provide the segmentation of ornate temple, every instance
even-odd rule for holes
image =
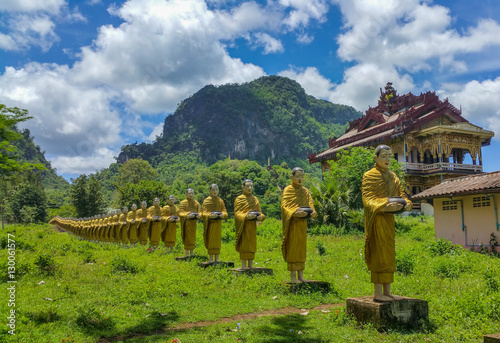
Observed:
[[[321,162],[323,171],[328,169],[328,161],[335,159],[338,152],[349,147],[361,146],[368,147],[375,147],[381,144],[385,144],[391,147],[395,157],[404,168],[406,175],[406,182],[409,193],[413,195],[438,184],[444,180],[466,175],[482,173],[482,158],[481,147],[489,145],[494,133],[472,124],[462,117],[461,110],[453,106],[447,99],[442,102],[434,92],[428,92],[418,95],[409,94],[398,95],[396,90],[392,87],[392,83],[388,83],[384,90],[380,90],[381,94],[377,107],[369,108],[364,116],[351,122],[343,135],[339,137],[329,139],[329,149],[321,152],[309,154],[309,163]],[[467,155],[470,155],[472,164],[464,163]]]

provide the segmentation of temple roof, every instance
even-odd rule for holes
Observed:
[[[369,108],[362,117],[350,122],[345,134],[337,138],[329,139],[329,149],[317,153],[309,154],[310,163],[333,159],[338,151],[353,146],[370,146],[382,143],[394,138],[405,135],[410,132],[418,131],[422,126],[443,115],[449,118],[453,125],[439,125],[440,132],[456,132],[460,131],[480,137],[484,142],[488,141],[494,134],[477,126],[470,124],[462,115],[461,111],[451,104],[447,99],[441,101],[435,92],[428,92],[417,95],[410,93],[399,95],[389,82],[384,91],[380,90],[381,94],[377,106]],[[423,135],[435,133],[430,129],[421,130]]]
[[[486,173],[462,177],[446,181],[412,196],[412,199],[424,199],[444,197],[472,194],[496,193],[500,192],[500,171]]]

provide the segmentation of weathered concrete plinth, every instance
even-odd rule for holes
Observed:
[[[500,343],[500,333],[496,333],[498,334],[492,334],[484,335],[484,343]]]
[[[404,329],[410,329],[418,327],[424,323],[428,322],[428,301],[404,297],[400,300],[385,302],[374,301],[372,296],[365,296],[367,297],[349,298],[346,299],[347,307],[347,312],[353,315],[358,322],[367,323],[372,323],[377,329],[382,330],[391,328]]]
[[[264,274],[272,276],[273,274],[273,269],[267,268],[258,267],[254,267],[250,269],[243,269],[239,268],[231,269],[234,275],[244,275],[251,276],[257,274]]]
[[[180,261],[188,261],[195,260],[206,261],[209,259],[205,256],[191,255],[193,256],[189,256],[175,257],[175,260]]]
[[[312,280],[307,280],[306,282],[294,283],[287,283],[288,286],[291,293],[296,293],[305,291],[308,292],[317,292],[328,293],[330,290],[330,284],[327,282]]]
[[[218,262],[202,262],[197,265],[203,268],[212,267],[219,267],[230,268],[234,268],[234,262],[216,261]]]

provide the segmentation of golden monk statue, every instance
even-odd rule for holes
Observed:
[[[149,238],[151,245],[151,251],[154,251],[158,246],[160,241],[162,229],[160,198],[154,198],[152,207],[148,208],[148,214],[147,218],[149,219],[151,223],[149,229]]]
[[[312,197],[307,189],[302,185],[304,178],[304,169],[297,167],[292,170],[291,179],[292,183],[284,189],[281,203],[282,225],[282,250],[283,256],[288,265],[288,269],[291,274],[291,282],[294,283],[308,281],[303,278],[303,271],[305,267],[307,247],[307,217],[315,218],[317,214],[314,208]]]
[[[179,214],[181,225],[181,234],[185,251],[185,256],[193,255],[196,241],[196,228],[197,220],[201,218],[200,214],[201,210],[200,204],[194,199],[194,192],[192,188],[187,189],[186,196],[188,198],[180,202],[179,209]]]
[[[120,224],[118,232],[119,242],[123,245],[127,246],[128,248],[128,233],[130,226],[130,222],[127,221],[128,211],[128,207],[125,207],[122,209],[122,213],[119,218],[119,224]]]
[[[134,202],[131,206],[131,210],[128,212],[127,216],[127,220],[130,224],[128,232],[128,240],[134,248],[138,240],[138,227],[140,223],[139,219],[136,222],[137,206]]]
[[[261,222],[266,218],[261,212],[260,204],[257,198],[252,194],[253,188],[253,182],[248,179],[243,181],[242,189],[243,194],[237,197],[234,204],[236,235],[235,243],[236,251],[240,253],[240,259],[242,263],[241,269],[249,269],[253,268],[253,261],[255,258],[255,254],[257,247],[257,234],[256,236],[257,221]]]
[[[166,220],[165,228],[162,233],[161,237],[167,252],[171,251],[176,242],[177,228],[177,223],[180,221],[179,216],[179,208],[175,204],[175,198],[173,195],[169,195],[167,202],[167,205],[162,208],[162,219]]]
[[[221,226],[222,228],[221,220],[227,218],[228,216],[224,202],[218,195],[219,191],[218,185],[212,184],[210,187],[210,194],[203,202],[202,209],[203,207],[203,234],[205,245],[208,251],[209,257],[209,262],[219,262],[219,257],[221,246]]]
[[[138,238],[139,242],[141,245],[145,245],[148,243],[149,235],[150,219],[148,219],[148,215],[147,202],[142,200],[141,205],[141,209],[137,210],[136,215],[136,221],[139,221],[138,232]]]
[[[381,145],[376,148],[374,158],[375,166],[364,174],[362,184],[362,198],[364,207],[365,229],[365,261],[371,273],[371,281],[374,285],[374,300],[383,301],[397,300],[401,298],[391,294],[390,286],[394,279],[393,275],[396,270],[395,253],[395,221],[393,212],[403,209],[403,204],[394,202],[388,203],[388,197],[399,196],[406,200],[405,210],[410,211],[413,205],[408,199],[398,177],[388,169],[393,155],[390,147],[386,145]]]
[[[110,232],[110,236],[111,242],[116,243],[120,243],[118,234],[120,226],[119,219],[121,215],[121,211],[122,210],[118,209],[112,213],[114,213],[112,220],[113,225]]]

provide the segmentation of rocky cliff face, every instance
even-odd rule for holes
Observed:
[[[147,159],[161,154],[191,150],[197,150],[205,162],[210,163],[228,157],[239,159],[247,159],[265,162],[269,156],[275,161],[293,158],[307,158],[307,153],[327,147],[329,136],[341,133],[345,123],[362,115],[350,106],[336,105],[307,95],[298,83],[287,78],[274,76],[260,78],[252,82],[240,85],[206,86],[195,94],[181,102],[175,113],[166,118],[163,133],[152,145],[143,144],[123,147],[118,160],[140,157]]]

